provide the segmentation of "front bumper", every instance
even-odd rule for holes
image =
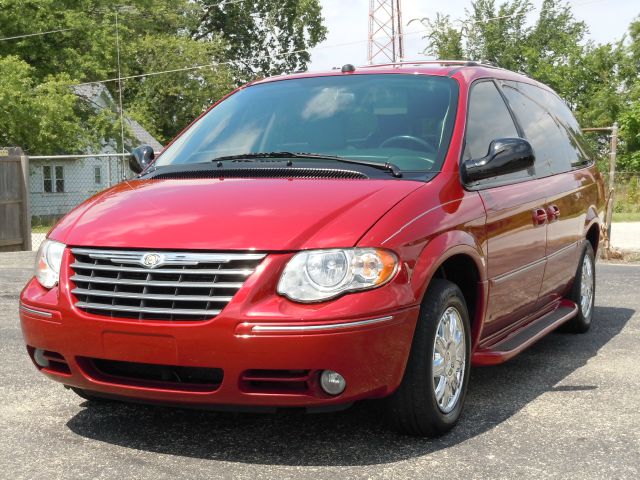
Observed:
[[[317,315],[307,321],[288,319],[275,315],[262,317],[230,308],[208,322],[190,322],[144,321],[105,318],[81,312],[65,299],[69,296],[63,286],[60,292],[44,291],[35,280],[25,287],[21,297],[20,320],[25,341],[33,357],[34,348],[60,354],[68,366],[65,371],[38,367],[47,376],[64,384],[109,396],[125,397],[133,400],[197,406],[298,407],[331,407],[362,399],[383,397],[393,392],[401,381],[408,356],[418,314],[418,306],[370,315],[346,315],[321,321]],[[96,359],[160,365],[222,369],[224,375],[220,384],[213,390],[139,382],[96,374],[95,370],[88,368],[87,359]],[[278,375],[284,372],[305,372],[307,389],[295,389],[264,383],[258,386],[246,381],[247,372],[257,371]],[[341,395],[331,396],[323,392],[318,385],[319,373],[325,369],[337,371],[346,379],[347,387]],[[55,302],[56,309],[46,304]]]

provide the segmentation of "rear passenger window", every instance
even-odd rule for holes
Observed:
[[[492,81],[486,81],[474,84],[470,96],[466,132],[464,156],[464,160],[481,158],[487,155],[491,141],[501,138],[511,138],[519,136],[510,114],[501,95]]]
[[[556,119],[560,124],[571,146],[570,154],[570,161],[572,168],[578,168],[590,164],[593,157],[587,142],[577,121],[569,108],[562,99],[552,92],[532,85],[522,83],[518,83],[518,88],[524,93],[531,97],[538,98],[543,102],[544,106]]]
[[[589,163],[588,157],[577,140],[581,133],[578,125],[568,108],[559,98],[552,93],[532,85],[517,82],[504,82],[503,91],[523,130],[526,137],[533,146],[536,157],[535,169],[537,178],[568,171]]]
[[[570,148],[569,141],[561,131],[561,127],[551,114],[539,103],[540,93],[535,100],[510,85],[503,86],[504,92],[524,132],[525,136],[534,149],[536,159],[535,164],[535,172],[537,177],[544,177],[556,173],[565,172],[571,169],[567,148]]]

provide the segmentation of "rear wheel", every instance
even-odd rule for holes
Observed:
[[[584,248],[569,298],[578,305],[578,313],[575,317],[565,324],[563,330],[575,333],[584,333],[588,331],[591,325],[594,307],[596,274],[595,271],[595,258],[593,248],[588,241]]]
[[[400,387],[388,400],[391,421],[396,429],[402,433],[425,436],[436,436],[444,434],[456,424],[462,410],[467,388],[470,366],[470,340],[468,311],[461,291],[454,283],[440,279],[434,279],[431,284],[424,299],[405,373]]]

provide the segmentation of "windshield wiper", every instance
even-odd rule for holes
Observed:
[[[384,164],[370,161],[353,159],[330,155],[318,154],[314,153],[296,152],[279,151],[277,152],[259,152],[217,157],[212,160],[212,162],[219,162],[217,166],[222,166],[221,162],[229,160],[253,159],[268,158],[277,158],[284,159],[289,158],[326,160],[330,160],[345,163],[368,166],[374,168],[389,171],[393,176],[398,178],[402,177],[402,171],[394,164],[386,161]],[[288,162],[287,166],[292,166],[291,162]]]

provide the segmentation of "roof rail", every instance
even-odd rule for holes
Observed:
[[[485,61],[457,60],[402,60],[402,61],[378,64],[364,65],[357,67],[360,68],[372,68],[392,66],[413,65],[443,65],[476,66],[490,68],[502,68],[493,63]]]
[[[358,68],[372,68],[390,66],[400,65],[415,64],[433,64],[456,65],[462,65],[470,62],[463,60],[402,60],[402,61],[377,64],[371,64],[359,66]]]

